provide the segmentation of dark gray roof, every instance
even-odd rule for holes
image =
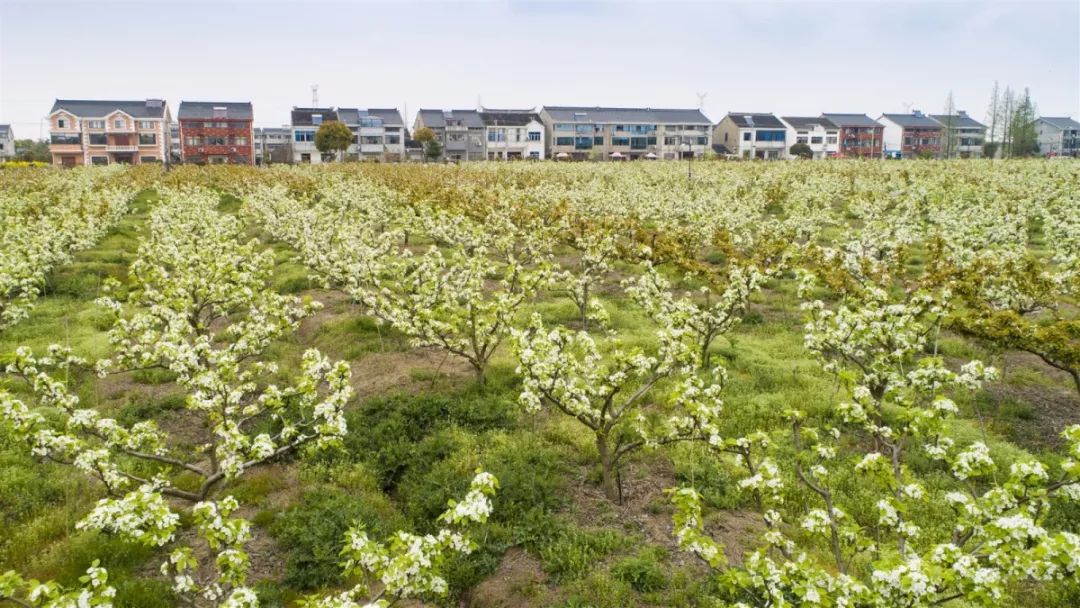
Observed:
[[[929,115],[944,126],[951,126],[951,128],[986,128],[986,126],[973,119],[968,114],[956,114],[952,115],[940,114]]]
[[[941,123],[927,115],[920,113],[904,114],[886,113],[881,116],[904,128],[933,129],[938,129],[942,127]]]
[[[823,113],[822,116],[828,119],[839,127],[882,127],[884,126],[864,114],[844,113]]]
[[[1059,129],[1066,130],[1080,129],[1080,123],[1069,117],[1039,117],[1037,120],[1043,121]]]
[[[322,114],[324,122],[339,120],[337,114],[333,108],[311,108],[293,107],[291,114],[291,122],[292,126],[313,126],[312,117],[315,114]]]
[[[347,125],[359,125],[361,117],[369,117],[378,118],[382,120],[384,126],[389,126],[400,127],[404,125],[401,115],[397,109],[391,108],[372,108],[368,109],[348,108],[338,108],[337,109],[338,118]]]
[[[678,124],[698,124],[711,125],[711,121],[698,109],[617,108],[609,107],[555,106],[543,106],[542,111],[546,112],[553,120],[563,122],[614,123]]]
[[[181,101],[177,114],[177,119],[215,119],[214,108],[225,108],[226,114],[224,119],[239,120],[253,120],[253,110],[251,102],[213,102],[191,101]]]
[[[820,116],[807,117],[789,116],[785,116],[781,119],[786,122],[794,128],[799,129],[809,129],[817,125],[819,125],[826,129],[835,129],[839,126],[828,119]]]
[[[483,128],[484,124],[477,110],[455,110],[421,109],[419,113],[424,125],[431,128],[440,128],[445,127],[448,121],[461,121],[464,126],[471,128]]]
[[[731,119],[739,128],[785,128],[785,125],[774,115],[770,113],[734,112],[730,112],[724,117]]]
[[[281,135],[291,135],[291,129],[284,127],[278,128],[254,128],[254,133],[256,137],[266,134]]]
[[[65,110],[76,116],[97,118],[107,116],[118,109],[135,118],[163,118],[167,103],[159,99],[117,101],[109,100],[68,100],[56,99],[50,113],[51,114],[59,110]]]
[[[489,126],[495,125],[504,126],[525,126],[534,120],[539,121],[539,115],[535,112],[523,110],[486,110],[479,113],[483,122]]]

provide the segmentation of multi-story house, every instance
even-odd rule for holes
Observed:
[[[178,163],[182,161],[182,144],[180,134],[180,129],[178,124],[174,122],[170,126],[170,136],[169,140],[170,146],[170,152],[169,157],[171,162]]]
[[[799,143],[807,144],[810,148],[814,159],[830,158],[836,156],[839,151],[839,127],[824,117],[807,117],[785,116],[780,119],[787,127],[788,157],[791,157],[790,148]]]
[[[887,158],[938,158],[942,152],[942,144],[943,126],[937,121],[918,110],[908,114],[885,113],[877,120],[884,125],[883,131],[884,153]]]
[[[486,160],[509,160],[532,159],[537,160],[545,158],[545,148],[544,127],[539,114],[532,110],[495,110],[486,108],[481,110],[480,116],[485,126]]]
[[[14,134],[10,125],[6,124],[0,124],[0,162],[4,162],[12,159],[16,156],[14,141]]]
[[[698,109],[614,108],[606,107],[544,106],[539,114],[545,128],[545,136],[549,157],[581,159],[671,159],[701,157],[711,148],[711,121]]]
[[[839,131],[839,149],[838,156],[861,158],[881,158],[883,147],[883,134],[884,126],[863,114],[833,113],[823,113],[822,118],[826,119],[837,126]]]
[[[953,115],[936,114],[930,116],[942,126],[942,142],[943,154],[950,157],[969,158],[977,158],[982,157],[987,127],[970,117],[967,112],[962,110]]]
[[[316,164],[333,160],[333,154],[322,155],[315,146],[315,133],[324,122],[335,121],[339,119],[336,111],[332,108],[311,108],[293,107],[291,114],[292,148],[292,162]]]
[[[418,112],[414,125],[413,133],[422,128],[430,128],[443,148],[444,159],[456,161],[471,161],[486,159],[486,127],[478,110],[452,110],[422,109]]]
[[[209,102],[181,101],[177,116],[180,127],[180,135],[182,143],[181,156],[183,162],[198,164],[226,164],[253,165],[255,159],[252,103],[248,102]]]
[[[53,164],[65,166],[88,165],[104,165],[116,163],[141,164],[167,161],[170,147],[171,117],[167,103],[159,98],[135,101],[61,100],[57,98],[49,114],[50,128],[50,149]]]
[[[278,128],[254,128],[256,163],[260,165],[275,163],[292,163],[292,129],[288,126]]]
[[[1080,122],[1068,117],[1039,117],[1035,122],[1037,138],[1040,153],[1051,156],[1069,156],[1073,157],[1080,156]]]
[[[338,119],[353,131],[353,143],[347,151],[348,157],[364,160],[401,161],[404,157],[404,123],[398,109],[377,109],[337,108]]]
[[[729,112],[716,126],[713,132],[713,141],[722,146],[731,154],[741,158],[761,159],[772,160],[786,158],[788,153],[787,126],[779,118],[769,113]]]

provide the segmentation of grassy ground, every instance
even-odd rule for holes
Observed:
[[[482,533],[478,552],[451,565],[449,578],[456,597],[476,606],[695,606],[715,583],[696,562],[675,550],[665,489],[691,481],[716,511],[707,528],[726,544],[729,559],[736,563],[761,532],[757,516],[742,510],[733,473],[690,446],[638,456],[623,471],[624,504],[606,502],[599,488],[593,441],[571,420],[547,414],[525,414],[517,404],[518,385],[508,347],[502,348],[493,362],[487,387],[476,387],[469,366],[436,350],[410,348],[404,338],[360,315],[347,297],[314,286],[290,249],[252,228],[276,253],[274,289],[320,300],[326,307],[290,337],[274,345],[269,355],[289,367],[310,346],[352,363],[356,395],[348,410],[349,435],[342,451],[292,458],[249,473],[227,490],[240,499],[256,530],[251,544],[252,576],[267,606],[285,606],[305,592],[341,584],[337,557],[346,527],[360,520],[377,536],[402,528],[427,530],[448,499],[461,493],[475,468],[483,466],[502,481],[493,521]],[[69,468],[38,464],[0,437],[0,571],[14,567],[27,574],[73,582],[95,556],[102,559],[119,591],[117,606],[173,605],[165,583],[152,577],[163,555],[73,528],[99,496],[99,489]],[[756,297],[743,325],[714,345],[714,360],[730,370],[724,403],[733,414],[728,434],[781,424],[784,409],[824,410],[838,399],[837,385],[802,348],[801,317],[789,282],[775,282]],[[24,344],[38,349],[57,341],[90,358],[107,355],[107,317],[94,302],[107,275],[123,280],[156,196],[148,191],[138,197],[132,213],[100,243],[50,275],[48,289],[29,319],[0,334],[0,358]],[[1043,451],[1056,447],[1051,430],[1080,419],[1080,406],[1066,379],[1029,358],[991,352],[953,336],[943,341],[944,354],[957,360],[980,357],[1004,367],[1003,381],[961,402],[965,416],[957,423],[959,436],[984,437],[995,451]],[[81,373],[72,379],[82,400],[127,421],[150,419],[182,422],[183,396],[159,375],[102,380]],[[614,295],[606,302],[619,335],[629,343],[647,343],[649,328],[638,311]],[[574,307],[565,300],[544,296],[531,305],[551,322],[572,320]],[[222,212],[237,213],[238,202],[225,198]]]

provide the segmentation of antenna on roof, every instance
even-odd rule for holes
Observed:
[[[902,106],[904,107],[904,113],[907,114],[912,114],[913,102],[902,102]]]
[[[698,100],[698,109],[703,111],[704,100],[707,95],[707,91],[702,93],[696,93]]]
[[[320,85],[316,84],[311,85],[312,97],[312,107],[319,107],[318,94],[318,86]]]
[[[483,111],[481,96],[479,93],[477,96],[477,111]]]

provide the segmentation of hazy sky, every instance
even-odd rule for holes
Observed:
[[[494,108],[564,105],[694,107],[705,92],[704,111],[716,122],[729,110],[815,115],[821,112],[901,112],[913,108],[939,113],[951,88],[958,108],[983,118],[994,79],[1017,88],[1029,87],[1042,115],[1080,115],[1080,0],[1049,2],[898,1],[592,2],[533,1],[471,2],[260,2],[248,0],[111,2],[101,1],[0,0],[0,122],[13,123],[18,137],[36,137],[54,98],[140,99],[163,96],[175,110],[181,100],[252,100],[258,126],[287,123],[291,105],[311,105],[310,85],[318,83],[321,105],[407,109],[410,124],[418,108],[475,108],[478,100]]]

